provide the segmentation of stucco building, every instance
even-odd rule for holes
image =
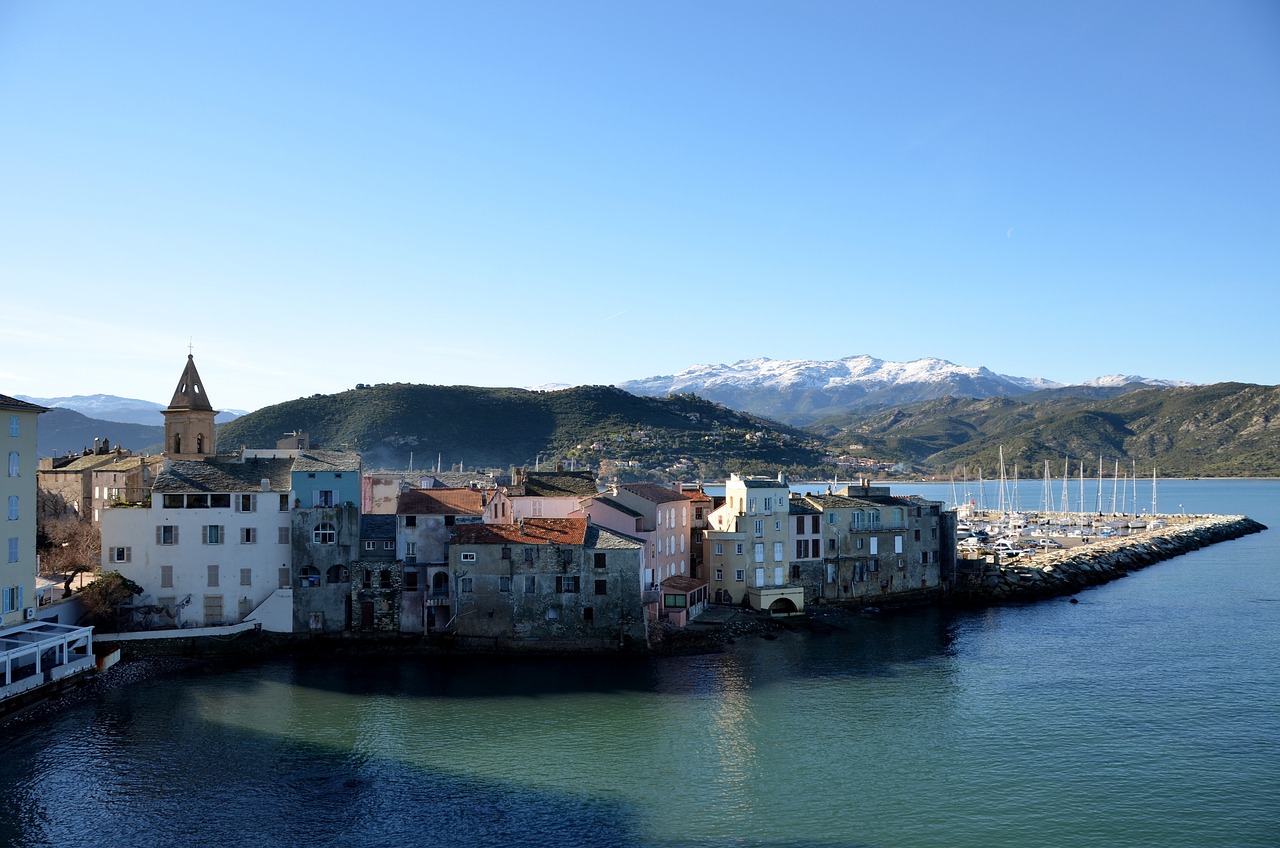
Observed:
[[[790,581],[790,492],[786,478],[743,477],[734,473],[726,483],[725,503],[710,514],[704,544],[705,560],[710,576],[709,584],[713,601],[736,604],[747,603],[753,608],[779,614],[793,614],[804,610],[804,592],[800,585]]]
[[[0,609],[0,627],[17,624],[34,617],[36,575],[38,570],[36,547],[36,513],[37,469],[36,440],[38,417],[46,408],[0,394],[0,415],[4,423],[6,466],[5,474],[0,479],[0,503],[4,504],[6,519],[4,525],[4,555],[0,562],[0,594],[2,598]]]

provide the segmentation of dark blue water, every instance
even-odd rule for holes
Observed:
[[[5,726],[0,764],[0,844],[27,845],[437,845],[1276,846],[1280,841],[1280,545],[1275,530],[1200,550],[1066,600],[962,614],[926,611],[896,616],[853,616],[833,634],[741,639],[728,654],[623,663],[580,661],[276,661],[252,668],[166,675],[107,690],[59,712]],[[1162,511],[1245,513],[1280,527],[1280,481],[1160,481]]]

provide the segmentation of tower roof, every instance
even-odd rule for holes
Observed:
[[[213,411],[194,363],[193,355],[189,354],[187,362],[181,378],[169,405],[168,410],[202,410]]]

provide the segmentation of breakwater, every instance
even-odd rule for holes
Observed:
[[[999,557],[963,562],[952,601],[959,605],[982,605],[1007,601],[1027,601],[1072,594],[1082,589],[1114,580],[1150,565],[1210,545],[1266,530],[1266,526],[1243,515],[1168,516],[1169,526],[1122,537],[1099,538],[1087,544],[1058,551],[1037,554],[1033,557],[1001,561]]]

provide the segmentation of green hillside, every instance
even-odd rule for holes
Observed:
[[[1029,474],[1040,474],[1047,459],[1054,474],[1060,473],[1064,457],[1095,466],[1100,453],[1108,471],[1116,461],[1149,469],[1154,465],[1162,475],[1219,476],[1280,476],[1280,387],[1224,383],[1207,386],[1136,391],[1109,398],[1052,397],[1042,400],[996,398],[981,400],[948,398],[863,416],[849,415],[825,419],[809,429],[838,446],[858,443],[867,454],[892,458],[935,473],[947,473],[962,465],[996,471],[1002,447],[1007,467],[1017,464]]]
[[[673,476],[716,478],[730,470],[749,473],[822,468],[824,441],[803,431],[734,411],[690,395],[655,398],[637,397],[614,387],[592,386],[545,392],[509,388],[383,384],[332,395],[313,396],[267,407],[218,427],[218,450],[272,447],[289,431],[307,431],[313,445],[360,450],[366,468],[434,467],[439,457],[442,467],[504,467],[566,461],[611,474],[621,465],[621,477]]]

